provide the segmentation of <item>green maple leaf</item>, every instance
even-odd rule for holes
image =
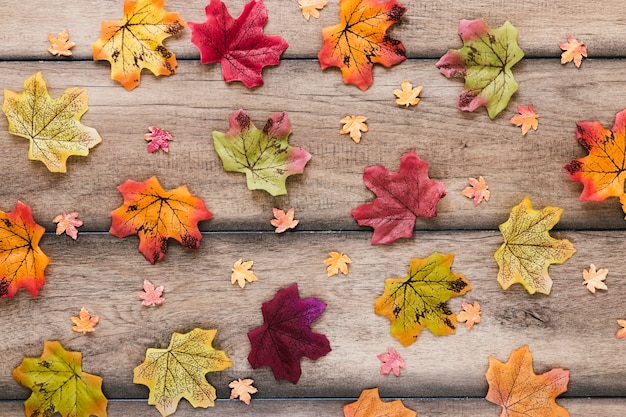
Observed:
[[[458,100],[457,107],[462,110],[472,111],[481,106],[485,106],[491,119],[505,109],[511,97],[519,88],[513,76],[511,68],[524,57],[524,53],[517,44],[517,29],[507,21],[497,29],[491,29],[483,19],[476,20],[462,20],[459,25],[459,32],[464,44],[463,48],[456,50],[450,50],[435,64],[446,77],[465,78],[465,87]]]
[[[4,101],[2,109],[8,120],[9,133],[31,140],[28,156],[32,160],[38,160],[44,163],[50,172],[66,172],[66,160],[70,155],[87,156],[90,149],[102,141],[96,129],[81,124],[80,119],[87,110],[88,97],[85,89],[76,88],[67,88],[60,97],[53,99],[49,95],[45,81],[39,71],[24,82],[24,90],[20,94],[4,89]]]
[[[245,173],[249,190],[263,189],[273,196],[287,194],[286,180],[290,175],[302,173],[311,156],[307,151],[302,148],[293,147],[288,144],[288,137],[292,131],[286,112],[272,114],[262,130],[256,128],[247,114],[241,109],[234,112],[230,119],[230,129],[226,134],[218,131],[213,132],[214,145],[226,171]]]
[[[24,358],[19,366],[13,370],[12,374],[16,381],[32,390],[32,394],[25,402],[25,415],[30,416],[51,416],[58,412],[62,417],[88,417],[93,416],[106,417],[107,400],[101,390],[102,378],[82,371],[81,358],[81,352],[67,352],[58,341],[45,341],[43,353],[39,358]]]
[[[215,388],[207,382],[205,375],[209,372],[220,371],[233,365],[225,352],[212,348],[212,342],[217,330],[205,330],[197,328],[185,334],[173,333],[168,349],[147,348],[145,361],[134,369],[133,383],[147,385],[150,389],[148,404],[155,405],[158,411],[165,417],[175,412],[177,408],[179,400],[184,397],[195,407],[205,407],[213,406],[216,398]]]

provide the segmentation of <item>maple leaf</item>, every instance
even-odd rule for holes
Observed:
[[[510,69],[523,58],[524,54],[517,44],[517,29],[507,21],[498,29],[491,29],[483,19],[476,20],[461,20],[459,27],[459,34],[464,44],[463,48],[456,50],[449,50],[436,64],[442,74],[449,78],[465,78],[465,87],[458,100],[457,107],[462,110],[471,112],[481,106],[485,106],[491,119],[495,118],[501,111],[505,109],[512,95],[517,91],[518,86]]]
[[[53,223],[57,223],[56,234],[57,236],[65,232],[69,236],[76,241],[78,232],[77,228],[83,225],[82,221],[77,219],[78,215],[78,212],[72,212],[68,214],[64,212],[58,215],[53,219]]]
[[[155,285],[147,279],[144,279],[143,286],[143,291],[136,292],[137,297],[142,298],[142,305],[147,306],[155,306],[162,303],[166,300],[161,296],[164,290],[164,286],[155,287]]]
[[[404,360],[400,356],[395,349],[389,347],[387,353],[377,355],[377,358],[382,362],[380,371],[381,375],[388,375],[391,371],[396,376],[400,376],[400,368],[406,368]]]
[[[622,328],[619,329],[616,334],[616,338],[621,339],[626,338],[626,320],[617,320],[618,325],[622,327]]]
[[[38,291],[45,281],[44,271],[50,260],[39,247],[39,242],[44,233],[45,229],[34,221],[30,207],[18,201],[12,211],[8,213],[0,211],[0,298],[13,297],[19,288],[26,288],[33,297],[38,296]]]
[[[405,47],[400,41],[389,36],[386,32],[388,28],[403,17],[407,9],[395,0],[340,0],[340,24],[322,29],[324,44],[318,55],[322,70],[331,67],[339,67],[345,83],[355,85],[364,91],[373,83],[372,67],[376,62],[387,67],[400,63],[406,59]]]
[[[417,105],[420,100],[419,96],[423,88],[424,87],[420,86],[413,88],[412,84],[407,80],[403,80],[401,85],[401,89],[394,89],[393,91],[396,97],[397,97],[396,102],[399,106],[404,106],[408,107]]]
[[[538,126],[538,116],[535,112],[533,107],[529,104],[527,109],[521,105],[518,106],[518,110],[519,114],[513,116],[510,120],[511,123],[517,126],[521,126],[522,131],[522,135],[525,136],[530,129],[537,130]]]
[[[445,194],[445,183],[432,180],[428,177],[428,163],[422,160],[412,150],[402,155],[399,171],[390,173],[384,166],[372,166],[365,169],[363,179],[366,186],[376,194],[377,198],[372,202],[363,204],[350,212],[360,226],[366,225],[374,228],[374,233],[371,240],[371,244],[389,244],[399,238],[408,238],[412,237],[414,225],[417,217],[431,218],[436,216],[436,204]]]
[[[555,239],[550,236],[549,231],[559,220],[563,210],[557,207],[547,206],[540,210],[533,210],[529,197],[527,195],[520,204],[512,208],[509,219],[499,226],[504,242],[494,255],[499,267],[497,279],[504,290],[514,283],[521,283],[531,295],[537,292],[549,294],[552,285],[552,281],[548,273],[549,264],[562,264],[577,251],[568,239]]]
[[[72,56],[71,48],[75,46],[75,42],[69,40],[69,33],[67,27],[61,32],[56,37],[48,33],[48,40],[51,46],[48,48],[48,52],[54,56]]]
[[[289,119],[285,112],[275,113],[271,115],[262,130],[257,129],[247,114],[241,109],[234,112],[229,119],[230,129],[225,133],[213,131],[214,146],[226,171],[246,173],[247,186],[251,190],[263,189],[273,196],[287,194],[286,180],[290,175],[302,173],[311,156],[305,149],[290,146],[287,139],[291,133],[291,127]]]
[[[362,391],[357,401],[343,406],[344,416],[348,417],[416,417],[418,413],[405,407],[401,400],[397,400],[386,402],[382,402],[379,395],[378,388],[366,389]]]
[[[168,238],[173,238],[180,242],[184,247],[195,251],[199,246],[202,236],[197,225],[199,221],[211,219],[213,215],[207,210],[203,200],[190,194],[188,188],[184,185],[172,190],[164,191],[156,177],[152,177],[142,183],[129,180],[117,187],[124,198],[124,204],[111,213],[112,223],[109,232],[116,237],[122,238],[136,234],[139,238],[139,250],[150,263],[154,264],[165,256]]]
[[[26,416],[50,416],[58,414],[62,417],[106,417],[107,400],[101,391],[102,378],[82,371],[82,356],[80,352],[66,351],[58,341],[44,341],[43,354],[38,358],[24,358],[19,366],[12,370],[12,375],[16,381],[32,390],[30,397],[24,403]]]
[[[583,285],[586,285],[588,290],[592,293],[595,293],[596,289],[608,290],[608,289],[605,283],[603,282],[606,278],[608,273],[608,269],[604,269],[596,270],[596,266],[594,264],[590,264],[589,270],[583,270],[583,278],[584,280]]]
[[[196,328],[186,334],[173,333],[169,346],[165,349],[151,348],[147,349],[144,362],[134,369],[133,383],[146,385],[150,390],[148,404],[155,405],[158,411],[165,417],[175,412],[181,398],[186,398],[193,407],[201,407],[206,408],[213,405],[216,398],[215,388],[207,382],[205,375],[209,372],[221,371],[233,365],[224,351],[213,349],[212,343],[217,330],[207,330]]]
[[[569,371],[558,368],[537,376],[533,371],[531,354],[527,345],[512,352],[507,363],[502,363],[490,355],[489,360],[489,367],[486,373],[489,389],[485,399],[502,407],[501,417],[517,416],[536,417],[569,417],[567,410],[557,404],[555,400],[557,396],[566,391],[569,380]]]
[[[191,40],[199,50],[201,55],[201,63],[206,64],[220,61],[224,82],[241,81],[249,88],[263,85],[262,71],[265,66],[278,65],[280,61],[280,56],[288,47],[287,43],[281,36],[268,36],[263,33],[263,28],[268,19],[265,6],[262,0],[252,0],[244,6],[242,13],[236,20],[232,18],[227,9],[226,5],[219,0],[211,0],[205,9],[207,20],[203,23],[188,22],[192,33]]]
[[[92,316],[87,309],[83,306],[79,313],[79,317],[71,317],[71,320],[74,325],[72,328],[73,331],[80,333],[86,334],[95,330],[95,327],[98,323],[101,317],[97,316]]]
[[[561,55],[561,64],[565,64],[574,61],[575,66],[579,68],[582,62],[582,58],[587,56],[587,49],[585,43],[581,42],[574,38],[568,35],[567,42],[559,43],[559,47],[564,51]]]
[[[276,227],[275,233],[282,233],[289,229],[295,228],[299,222],[299,220],[294,220],[295,208],[290,208],[286,213],[282,210],[273,207],[273,213],[276,219],[269,220],[272,226]]]
[[[149,142],[148,145],[148,152],[151,153],[158,151],[160,149],[167,153],[169,152],[169,146],[168,141],[173,140],[172,136],[166,131],[159,128],[155,126],[149,126],[150,134],[144,134],[144,139]]]
[[[327,2],[326,0],[298,0],[298,4],[305,19],[309,21],[310,15],[317,19],[320,17],[319,10],[323,9],[326,6]]]
[[[101,36],[92,46],[94,60],[108,60],[111,65],[111,79],[118,81],[128,90],[132,90],[140,84],[141,71],[145,68],[151,71],[155,76],[176,74],[177,61],[174,53],[164,47],[162,43],[165,39],[182,31],[187,26],[177,13],[168,12],[163,9],[164,0],[125,0],[123,21],[102,21],[101,26]]]
[[[253,282],[258,280],[254,272],[250,270],[253,264],[253,261],[249,261],[243,262],[243,259],[238,259],[240,260],[236,261],[232,269],[231,282],[233,285],[236,281],[241,288],[245,288],[246,282]]]
[[[468,179],[470,186],[465,188],[461,192],[461,194],[466,197],[474,199],[473,203],[475,207],[480,204],[482,200],[489,201],[490,195],[490,191],[488,190],[488,186],[482,176],[479,176],[478,180],[474,178],[470,178]]]
[[[45,81],[40,71],[24,81],[24,91],[20,94],[4,89],[4,101],[2,109],[8,120],[9,132],[14,135],[29,139],[30,143],[28,155],[29,159],[42,161],[51,172],[66,172],[66,161],[68,157],[73,155],[82,156],[88,155],[90,149],[102,141],[96,129],[81,124],[80,119],[88,109],[88,98],[86,90],[78,88],[67,88],[60,97],[53,99],[49,95]]]
[[[252,348],[247,358],[253,369],[266,365],[271,367],[276,379],[285,379],[295,384],[301,376],[300,358],[304,356],[312,360],[318,359],[331,351],[328,339],[322,334],[311,331],[310,326],[312,322],[320,316],[327,305],[314,297],[300,299],[298,293],[298,285],[295,283],[290,286],[279,290],[271,301],[262,304],[262,312],[265,324],[247,333]]]
[[[463,310],[457,315],[457,322],[465,322],[466,328],[468,331],[472,328],[475,323],[479,323],[481,320],[481,311],[479,303],[476,301],[472,304],[462,301],[462,306]]]
[[[384,293],[374,301],[374,313],[391,319],[391,329],[390,334],[398,339],[405,347],[415,342],[422,329],[426,327],[436,336],[454,334],[458,317],[449,309],[446,303],[450,298],[460,296],[472,289],[470,284],[463,274],[453,273],[450,269],[454,258],[453,254],[444,255],[439,253],[433,253],[427,258],[412,258],[406,278],[386,278]]]
[[[345,254],[333,251],[329,253],[329,258],[324,260],[324,264],[327,265],[327,276],[330,277],[337,274],[341,271],[344,275],[348,275],[348,266],[351,262],[350,258]]]
[[[349,134],[352,139],[355,143],[359,143],[361,139],[361,132],[368,132],[368,127],[365,123],[368,117],[360,116],[347,116],[343,118],[339,121],[345,125],[342,128],[339,133],[342,134]]]
[[[243,402],[249,406],[251,399],[251,394],[257,393],[257,388],[253,386],[252,387],[253,379],[238,379],[230,382],[228,386],[231,390],[230,399],[239,398]]]

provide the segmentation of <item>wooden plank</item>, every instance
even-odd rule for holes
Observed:
[[[460,47],[461,43],[457,33],[460,20],[483,18],[494,28],[509,20],[519,29],[519,44],[529,57],[549,57],[558,61],[561,51],[557,43],[565,41],[568,35],[573,35],[585,41],[591,57],[624,56],[626,47],[621,41],[623,31],[622,2],[614,0],[605,1],[600,8],[596,3],[583,0],[557,0],[553,1],[531,0],[513,3],[494,0],[475,2],[460,2],[453,0],[426,2],[406,0],[401,2],[407,9],[405,17],[390,30],[392,36],[402,41],[409,57],[440,58],[448,49]],[[46,3],[45,12],[39,12],[42,6],[38,0],[24,0],[17,3],[7,2],[0,3],[0,14],[10,19],[0,29],[0,41],[3,46],[2,55],[3,59],[54,59],[48,52],[47,34],[55,35],[68,26],[72,39],[78,43],[73,49],[74,59],[92,59],[91,44],[99,38],[101,21],[122,19],[122,1],[110,2],[88,0],[72,3],[71,7],[61,0],[52,0]],[[337,0],[328,3],[319,20],[312,18],[308,23],[302,16],[296,1],[266,0],[269,20],[265,28],[266,34],[282,36],[290,45],[283,58],[316,58],[322,44],[321,29],[339,23],[339,8]],[[204,22],[204,10],[207,0],[168,0],[165,5],[167,10],[178,12],[185,21]],[[190,29],[165,41],[165,45],[181,59],[199,59],[198,49],[190,42]],[[247,0],[226,0],[231,15],[238,16]]]
[[[81,234],[78,241],[46,234],[41,246],[52,260],[46,272],[47,280],[36,300],[22,290],[16,297],[2,300],[3,318],[0,322],[0,385],[0,399],[26,398],[28,390],[14,382],[11,372],[25,356],[34,357],[41,355],[44,340],[59,340],[66,349],[83,352],[83,371],[103,376],[105,394],[110,398],[146,398],[147,388],[132,383],[133,369],[143,361],[147,347],[166,347],[173,332],[186,332],[196,327],[218,329],[214,347],[225,350],[234,363],[233,367],[206,377],[217,389],[220,399],[228,396],[227,384],[234,378],[253,377],[259,390],[257,398],[326,397],[357,397],[363,388],[380,387],[382,397],[483,397],[488,387],[484,376],[490,355],[505,362],[512,350],[529,344],[537,374],[559,366],[572,371],[567,396],[620,396],[626,391],[624,341],[616,339],[617,319],[624,318],[623,299],[626,283],[620,275],[626,268],[626,260],[619,251],[607,250],[624,245],[626,232],[555,232],[557,238],[569,238],[579,251],[567,263],[549,268],[554,283],[551,295],[529,295],[518,284],[504,292],[496,281],[497,267],[492,255],[503,241],[497,232],[422,232],[412,241],[383,247],[370,245],[366,233],[290,233],[279,237],[271,233],[215,233],[206,235],[198,252],[186,252],[178,244],[172,244],[164,261],[152,266],[136,250],[136,238],[119,239],[103,234]],[[437,337],[424,330],[415,344],[404,349],[389,333],[389,320],[373,313],[373,301],[382,293],[386,277],[405,277],[411,257],[426,257],[434,252],[455,253],[452,271],[465,274],[474,288],[467,294],[448,303],[452,311],[461,311],[461,300],[480,302],[484,319],[469,332],[462,326],[453,336]],[[275,380],[269,367],[252,370],[246,358],[251,348],[246,333],[262,324],[261,303],[270,300],[277,290],[297,281],[301,297],[317,297],[329,305],[312,329],[328,336],[333,351],[316,361],[302,360],[303,375],[297,385]],[[135,296],[145,277],[165,287],[166,302],[157,308],[144,308]],[[379,375],[380,363],[376,357],[389,347],[397,348],[408,366],[399,378]],[[607,282],[609,290],[591,294],[582,284],[581,270],[591,263],[610,270]],[[254,270],[260,280],[243,289],[230,283],[230,268],[238,258],[254,260]],[[329,251],[345,251],[353,261],[349,275],[327,278],[323,262]],[[83,305],[102,319],[95,332],[86,336],[72,331],[70,319]]]
[[[129,178],[140,182],[155,174],[167,190],[186,183],[192,192],[204,199],[215,217],[201,225],[203,230],[270,230],[271,207],[294,208],[301,221],[300,230],[354,230],[359,228],[349,211],[375,198],[361,181],[364,167],[378,164],[397,171],[401,155],[413,148],[429,164],[429,177],[446,183],[447,196],[439,202],[437,219],[418,219],[415,229],[494,229],[508,218],[509,210],[529,194],[535,206],[557,205],[565,209],[559,228],[623,229],[626,225],[617,198],[598,203],[579,203],[581,184],[571,181],[561,166],[586,154],[575,138],[576,120],[598,119],[609,129],[616,113],[624,107],[619,98],[626,95],[626,85],[621,81],[623,62],[616,60],[588,61],[583,72],[551,60],[524,61],[515,72],[521,87],[506,110],[492,122],[482,108],[474,113],[461,112],[454,107],[463,84],[440,75],[431,60],[412,60],[392,69],[378,71],[373,88],[363,93],[343,84],[338,74],[322,73],[314,61],[287,61],[266,75],[266,85],[252,92],[239,84],[228,85],[221,81],[219,70],[184,61],[180,74],[168,79],[145,76],[142,86],[130,93],[108,79],[100,64],[89,62],[60,63],[42,62],[23,63],[11,62],[0,63],[0,85],[9,90],[21,92],[24,79],[41,69],[53,97],[58,97],[66,87],[77,86],[88,89],[90,107],[82,122],[97,129],[104,139],[87,157],[70,157],[67,174],[50,174],[41,162],[27,160],[27,140],[8,134],[6,117],[0,117],[0,139],[2,146],[0,209],[9,211],[18,198],[33,207],[35,218],[52,232],[52,218],[61,211],[78,210],[85,223],[82,230],[107,231],[110,224],[109,213],[123,202],[116,187]],[[238,108],[245,108],[259,128],[273,111],[286,111],[292,123],[291,145],[305,147],[313,156],[303,174],[288,178],[288,196],[273,197],[263,191],[248,191],[243,174],[225,172],[213,148],[211,130],[228,131],[228,117]],[[423,98],[417,107],[408,109],[396,106],[392,92],[405,77],[424,87]],[[532,103],[540,116],[539,129],[522,138],[520,130],[508,122],[518,105]],[[151,124],[170,130],[174,137],[170,153],[148,154],[143,135]],[[347,114],[366,114],[370,128],[359,145],[337,132],[341,127],[339,120]],[[485,176],[493,195],[490,201],[477,207],[460,194],[470,177]]]

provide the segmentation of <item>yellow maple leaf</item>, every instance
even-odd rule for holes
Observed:
[[[420,100],[419,96],[423,88],[424,87],[420,86],[413,88],[412,84],[407,80],[403,80],[401,85],[401,89],[394,89],[393,91],[397,98],[396,103],[401,106],[407,106],[405,107],[413,106],[418,104]]]
[[[250,379],[237,379],[230,382],[228,386],[231,390],[230,399],[239,398],[243,402],[249,406],[251,399],[251,394],[257,393],[257,388],[253,386],[254,380]]]
[[[595,293],[595,290],[598,289],[606,290],[608,289],[606,285],[603,281],[606,279],[608,273],[608,269],[604,269],[596,270],[596,266],[594,264],[590,264],[589,270],[583,270],[583,276],[584,280],[583,285],[586,285],[588,290],[592,293]]]
[[[303,15],[306,20],[309,20],[310,16],[314,16],[317,20],[320,16],[319,11],[326,6],[328,0],[298,0],[299,7],[300,7]]]
[[[233,285],[236,281],[241,288],[245,288],[246,282],[253,282],[258,280],[254,272],[250,270],[253,264],[253,261],[248,261],[244,262],[240,259],[236,261],[232,269],[231,282]]]
[[[538,116],[535,112],[532,105],[528,104],[528,109],[521,105],[518,106],[518,110],[519,114],[513,116],[510,120],[511,123],[517,126],[521,126],[523,137],[531,128],[536,131],[538,127]]]
[[[475,323],[479,323],[481,320],[481,311],[479,303],[476,301],[472,304],[463,301],[462,306],[463,310],[457,314],[457,322],[465,322],[467,331],[471,329]]]
[[[69,40],[69,33],[67,27],[61,32],[56,37],[48,33],[48,40],[51,46],[47,49],[49,53],[55,56],[59,55],[62,56],[72,56],[71,48],[75,46],[75,42]]]
[[[355,143],[359,143],[361,139],[361,132],[368,132],[368,127],[365,123],[368,117],[360,116],[347,116],[340,120],[344,125],[342,129],[340,130],[340,134],[349,134]]]
[[[342,253],[336,252],[329,252],[329,258],[324,260],[324,264],[328,266],[327,269],[327,276],[330,277],[337,274],[341,271],[344,275],[348,275],[348,266],[351,262],[350,258],[346,255]]]
[[[73,331],[85,334],[89,332],[93,332],[100,319],[100,316],[92,316],[87,309],[83,306],[79,313],[79,317],[71,317],[71,320],[74,325],[72,328]]]
[[[581,42],[578,40],[568,35],[567,42],[559,43],[559,47],[564,51],[561,56],[561,64],[565,64],[574,61],[575,66],[578,68],[580,67],[583,57],[587,57],[587,51],[585,43]]]

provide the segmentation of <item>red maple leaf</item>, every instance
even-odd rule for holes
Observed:
[[[328,339],[322,334],[312,332],[310,328],[311,323],[320,316],[327,305],[316,298],[299,299],[298,286],[296,282],[289,287],[279,290],[271,301],[262,304],[262,312],[265,324],[247,333],[251,344],[251,351],[248,357],[248,361],[254,369],[266,365],[271,367],[276,379],[285,379],[296,384],[301,375],[300,358],[304,356],[315,360],[325,355],[331,351]]]
[[[279,64],[280,56],[288,46],[287,42],[280,36],[268,36],[263,33],[263,27],[268,19],[265,7],[262,0],[252,0],[246,4],[241,14],[236,20],[232,18],[224,4],[219,0],[211,0],[205,9],[207,20],[203,23],[187,22],[192,32],[191,41],[199,48],[201,55],[201,62],[205,64],[217,62],[221,63],[223,77],[226,82],[238,80],[250,88],[263,85],[262,69],[266,66]]]
[[[365,185],[378,196],[374,201],[358,207],[350,212],[360,226],[366,225],[374,228],[371,244],[389,244],[399,238],[412,238],[416,217],[436,217],[436,206],[439,200],[446,195],[444,183],[432,180],[428,177],[428,163],[420,159],[412,150],[402,156],[399,171],[391,172],[383,166],[366,167],[363,177]]]

